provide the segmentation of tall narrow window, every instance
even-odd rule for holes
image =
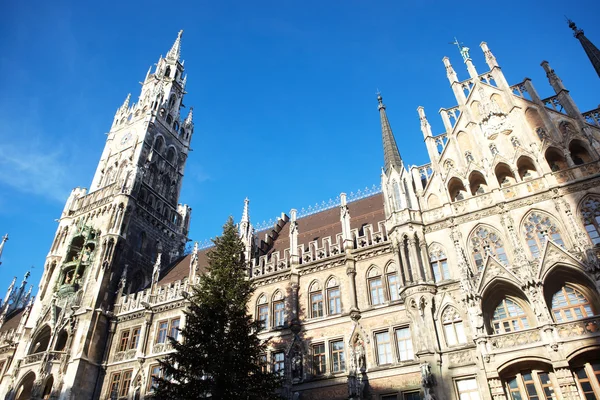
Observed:
[[[128,330],[126,330],[122,332],[121,333],[120,343],[118,351],[120,352],[124,351],[128,349],[129,339],[130,331]]]
[[[549,238],[556,244],[564,248],[564,243],[559,229],[557,225],[549,216],[533,212],[528,217],[524,225],[524,232],[527,243],[531,253],[534,258],[539,258],[540,252],[548,238]]]
[[[121,386],[120,385],[119,395],[120,397],[124,397],[128,395],[132,377],[132,370],[128,370],[128,371],[123,372]]]
[[[315,375],[323,375],[326,371],[325,345],[322,343],[313,346],[313,366]]]
[[[591,240],[594,245],[600,245],[600,202],[597,198],[591,197],[584,201],[581,211],[585,228]]]
[[[329,315],[341,314],[341,298],[339,286],[335,286],[327,289],[327,294],[329,307],[328,311]]]
[[[156,343],[165,343],[168,331],[168,325],[169,327],[168,321],[162,321],[158,323],[158,328],[156,338]]]
[[[443,322],[445,338],[448,346],[452,346],[466,343],[466,336],[464,330],[463,323],[459,313],[452,307],[448,307],[445,311],[442,318]]]
[[[260,320],[260,325],[261,329],[268,329],[269,313],[269,308],[266,296],[263,294],[258,298],[257,305],[256,317],[259,322]]]
[[[392,357],[391,344],[389,334],[390,333],[386,331],[375,334],[377,351],[379,365],[389,364],[393,362]]]
[[[285,370],[285,364],[284,353],[282,352],[278,352],[273,354],[273,372],[278,375],[282,377],[284,376]]]
[[[403,361],[410,360],[414,359],[413,344],[411,335],[410,328],[406,327],[406,328],[395,329],[396,342],[397,340],[398,357],[399,361]]]
[[[529,328],[529,324],[528,319],[522,307],[516,302],[505,297],[496,308],[493,315],[492,322],[495,334],[517,331]]]
[[[346,366],[345,365],[344,342],[340,340],[341,341],[336,341],[331,343],[331,359],[332,367],[331,372],[341,372],[345,371]]]
[[[273,303],[274,322],[274,326],[276,327],[280,327],[284,325],[285,321],[284,310],[285,306],[283,300],[280,300]]]
[[[399,299],[399,286],[398,277],[396,272],[392,272],[390,273],[388,272],[387,276],[387,280],[389,296],[390,301],[394,301]]]
[[[369,279],[369,285],[372,305],[378,305],[384,303],[384,294],[382,280],[380,276],[378,277]]]
[[[135,349],[137,348],[140,334],[141,327],[137,327],[132,329],[132,333],[129,346],[129,349]]]
[[[586,318],[594,315],[590,302],[580,291],[570,286],[566,285],[552,296],[552,313],[556,322],[563,322]]]
[[[489,255],[496,257],[501,263],[508,264],[508,260],[505,253],[503,241],[496,232],[489,228],[485,227],[480,227],[471,235],[471,241],[472,255],[478,270],[482,270],[486,256]]]
[[[164,375],[163,370],[159,364],[158,364],[151,366],[150,370],[149,389],[148,389],[151,393],[155,391],[157,388],[159,383],[159,379],[163,378]]]
[[[171,320],[170,324],[169,335],[171,337],[175,340],[178,340],[179,334],[179,332],[180,318],[176,318],[172,320]]]
[[[310,306],[311,318],[323,317],[324,313],[323,302],[323,297],[322,290],[318,282],[314,282],[310,288]]]
[[[468,379],[464,379],[456,381],[456,384],[460,400],[480,400],[480,397],[478,388],[477,383],[475,378]]]
[[[450,273],[446,255],[444,251],[440,247],[434,246],[430,251],[430,262],[431,268],[433,272],[435,282],[440,282],[444,280],[450,279]]]
[[[116,372],[118,373],[113,373],[111,377],[110,390],[111,397],[115,397],[118,396],[121,377],[121,372]]]

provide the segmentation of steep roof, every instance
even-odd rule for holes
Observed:
[[[336,235],[341,233],[340,211],[338,207],[334,207],[297,219],[299,232],[298,243],[306,248],[310,242],[328,237],[335,240]],[[379,193],[353,202],[348,203],[351,219],[351,229],[358,229],[367,224],[377,225],[385,219],[383,199],[383,195]],[[273,240],[270,244],[264,247],[264,254],[271,254],[275,252],[282,254],[290,246],[289,233],[289,221],[280,221],[280,229],[276,230],[271,228],[257,232],[258,238],[264,242],[266,236],[270,236]],[[188,277],[190,268],[191,254],[179,258],[162,271],[158,285],[165,285]],[[207,253],[211,248],[198,250],[198,264],[201,273],[206,271],[208,264]]]
[[[12,330],[10,329],[14,329],[16,330],[19,325],[22,316],[24,312],[24,307],[16,312],[11,313],[8,317],[4,323],[0,328],[0,332],[6,332]]]

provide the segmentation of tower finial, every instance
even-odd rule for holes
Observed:
[[[172,47],[167,54],[166,58],[169,60],[179,61],[180,57],[181,47],[181,38],[184,30],[180,30],[176,39]]]
[[[382,100],[381,92],[377,94],[378,104],[378,108],[380,112],[380,116],[382,132],[382,137],[384,153],[384,168],[387,174],[390,168],[401,168],[403,164],[391,127],[386,114],[386,108]]]
[[[128,109],[129,107],[131,97],[131,93],[128,93],[128,94],[122,106],[121,107],[121,111],[124,111]]]
[[[600,51],[585,35],[583,30],[578,28],[575,23],[571,20],[567,18],[568,25],[574,32],[573,36],[579,40],[586,54],[590,60],[593,66],[599,77],[600,77]]]
[[[243,213],[242,215],[241,222],[249,222],[249,199],[246,197],[244,201]]]
[[[189,113],[188,114],[184,122],[184,126],[189,127],[193,125],[193,107],[190,107]]]
[[[5,234],[2,238],[2,242],[0,244],[0,266],[1,264],[1,258],[5,243],[8,239],[8,234]]]
[[[462,42],[459,42],[457,38],[455,36],[454,38],[454,42],[449,43],[457,46],[462,57],[465,62],[469,59],[470,59],[469,50],[470,50],[468,47],[464,46]]]

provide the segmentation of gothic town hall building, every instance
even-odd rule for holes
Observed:
[[[248,309],[264,325],[260,335],[270,341],[264,360],[284,378],[283,395],[288,399],[457,400],[600,399],[600,108],[582,113],[549,62],[541,62],[554,94],[542,99],[530,79],[510,85],[487,43],[480,43],[488,68],[478,73],[465,47],[460,49],[468,78],[461,80],[448,58],[442,59],[457,105],[439,110],[446,131],[434,137],[424,109],[417,108],[430,163],[408,168],[399,152],[382,97],[377,97],[384,153],[381,189],[356,197],[341,194],[338,202],[312,213],[286,212],[268,229],[253,229],[247,200],[239,224],[249,275],[257,288]],[[0,396],[4,399],[140,399],[149,398],[161,373],[157,360],[171,352],[167,336],[179,337],[177,328],[185,325],[186,294],[206,269],[206,249],[196,248],[183,256],[192,209],[178,201],[194,128],[192,112],[180,115],[187,80],[180,58],[181,32],[171,49],[145,77],[138,102],[131,104],[129,96],[117,111],[89,190],[76,187],[66,201],[35,300],[25,289],[25,283],[12,285],[0,307]],[[572,22],[571,27],[600,76],[600,52]]]

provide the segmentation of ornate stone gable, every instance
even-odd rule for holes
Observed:
[[[488,255],[484,264],[484,267],[479,277],[477,288],[478,293],[480,296],[493,280],[500,279],[508,280],[518,286],[522,286],[518,277],[510,271],[494,257],[490,255]]]
[[[547,241],[543,253],[538,265],[538,279],[543,280],[546,275],[553,266],[560,263],[569,265],[575,267],[583,272],[585,271],[585,266],[565,249],[551,241]]]

